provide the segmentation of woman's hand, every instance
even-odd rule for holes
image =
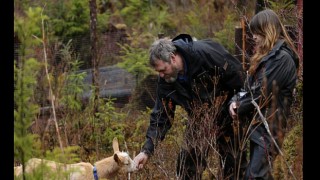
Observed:
[[[232,102],[229,107],[229,111],[230,115],[234,120],[237,116],[236,110],[237,108],[237,103],[236,102]]]

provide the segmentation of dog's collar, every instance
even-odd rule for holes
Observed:
[[[97,169],[95,165],[93,168],[94,179],[97,180],[98,180],[98,178]]]

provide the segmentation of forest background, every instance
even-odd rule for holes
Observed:
[[[283,155],[276,160],[273,173],[276,179],[292,179],[291,169],[296,179],[302,179],[303,158],[302,153],[303,88],[302,15],[302,1],[282,0],[266,1],[228,0],[175,0],[117,0],[14,0],[14,164],[23,164],[32,157],[44,158],[66,163],[74,163],[82,161],[93,163],[112,154],[112,138],[118,137],[121,149],[129,152],[132,158],[138,153],[145,139],[146,128],[149,124],[149,116],[155,97],[156,74],[148,65],[148,48],[155,39],[165,37],[172,38],[181,33],[187,33],[198,39],[211,38],[221,43],[245,65],[250,55],[250,43],[240,47],[237,41],[237,28],[244,28],[256,12],[267,6],[277,12],[283,22],[290,28],[299,52],[301,66],[291,115],[282,149]],[[175,162],[183,134],[186,113],[178,107],[173,124],[165,139],[159,146],[158,150],[142,172],[131,174],[131,179],[169,179],[175,177]],[[217,159],[213,158],[212,162],[204,173],[204,180],[214,177],[219,178],[221,170],[217,167]],[[118,176],[120,180],[129,175]],[[250,42],[250,36],[243,36]],[[27,177],[33,179],[37,177]]]

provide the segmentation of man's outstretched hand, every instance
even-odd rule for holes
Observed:
[[[142,152],[140,152],[134,159],[134,161],[136,165],[138,170],[142,169],[146,163],[148,159],[148,155],[146,153]]]

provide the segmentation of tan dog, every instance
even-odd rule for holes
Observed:
[[[95,173],[94,168],[91,163],[82,162],[74,164],[65,164],[47,160],[35,158],[30,159],[26,164],[25,173],[34,173],[38,171],[43,171],[43,179],[49,179],[51,178],[46,176],[52,176],[48,172],[49,171],[57,173],[62,174],[61,177],[69,177],[70,180],[91,180],[105,178],[111,178],[115,177],[119,173],[127,173],[132,172],[137,170],[134,162],[126,152],[119,152],[119,146],[117,138],[113,138],[113,145],[114,155],[110,157],[101,160],[95,163]],[[15,176],[22,176],[22,165],[14,167]],[[38,166],[42,164],[46,166],[43,170],[40,168],[44,166]],[[45,171],[47,170],[47,174]]]

